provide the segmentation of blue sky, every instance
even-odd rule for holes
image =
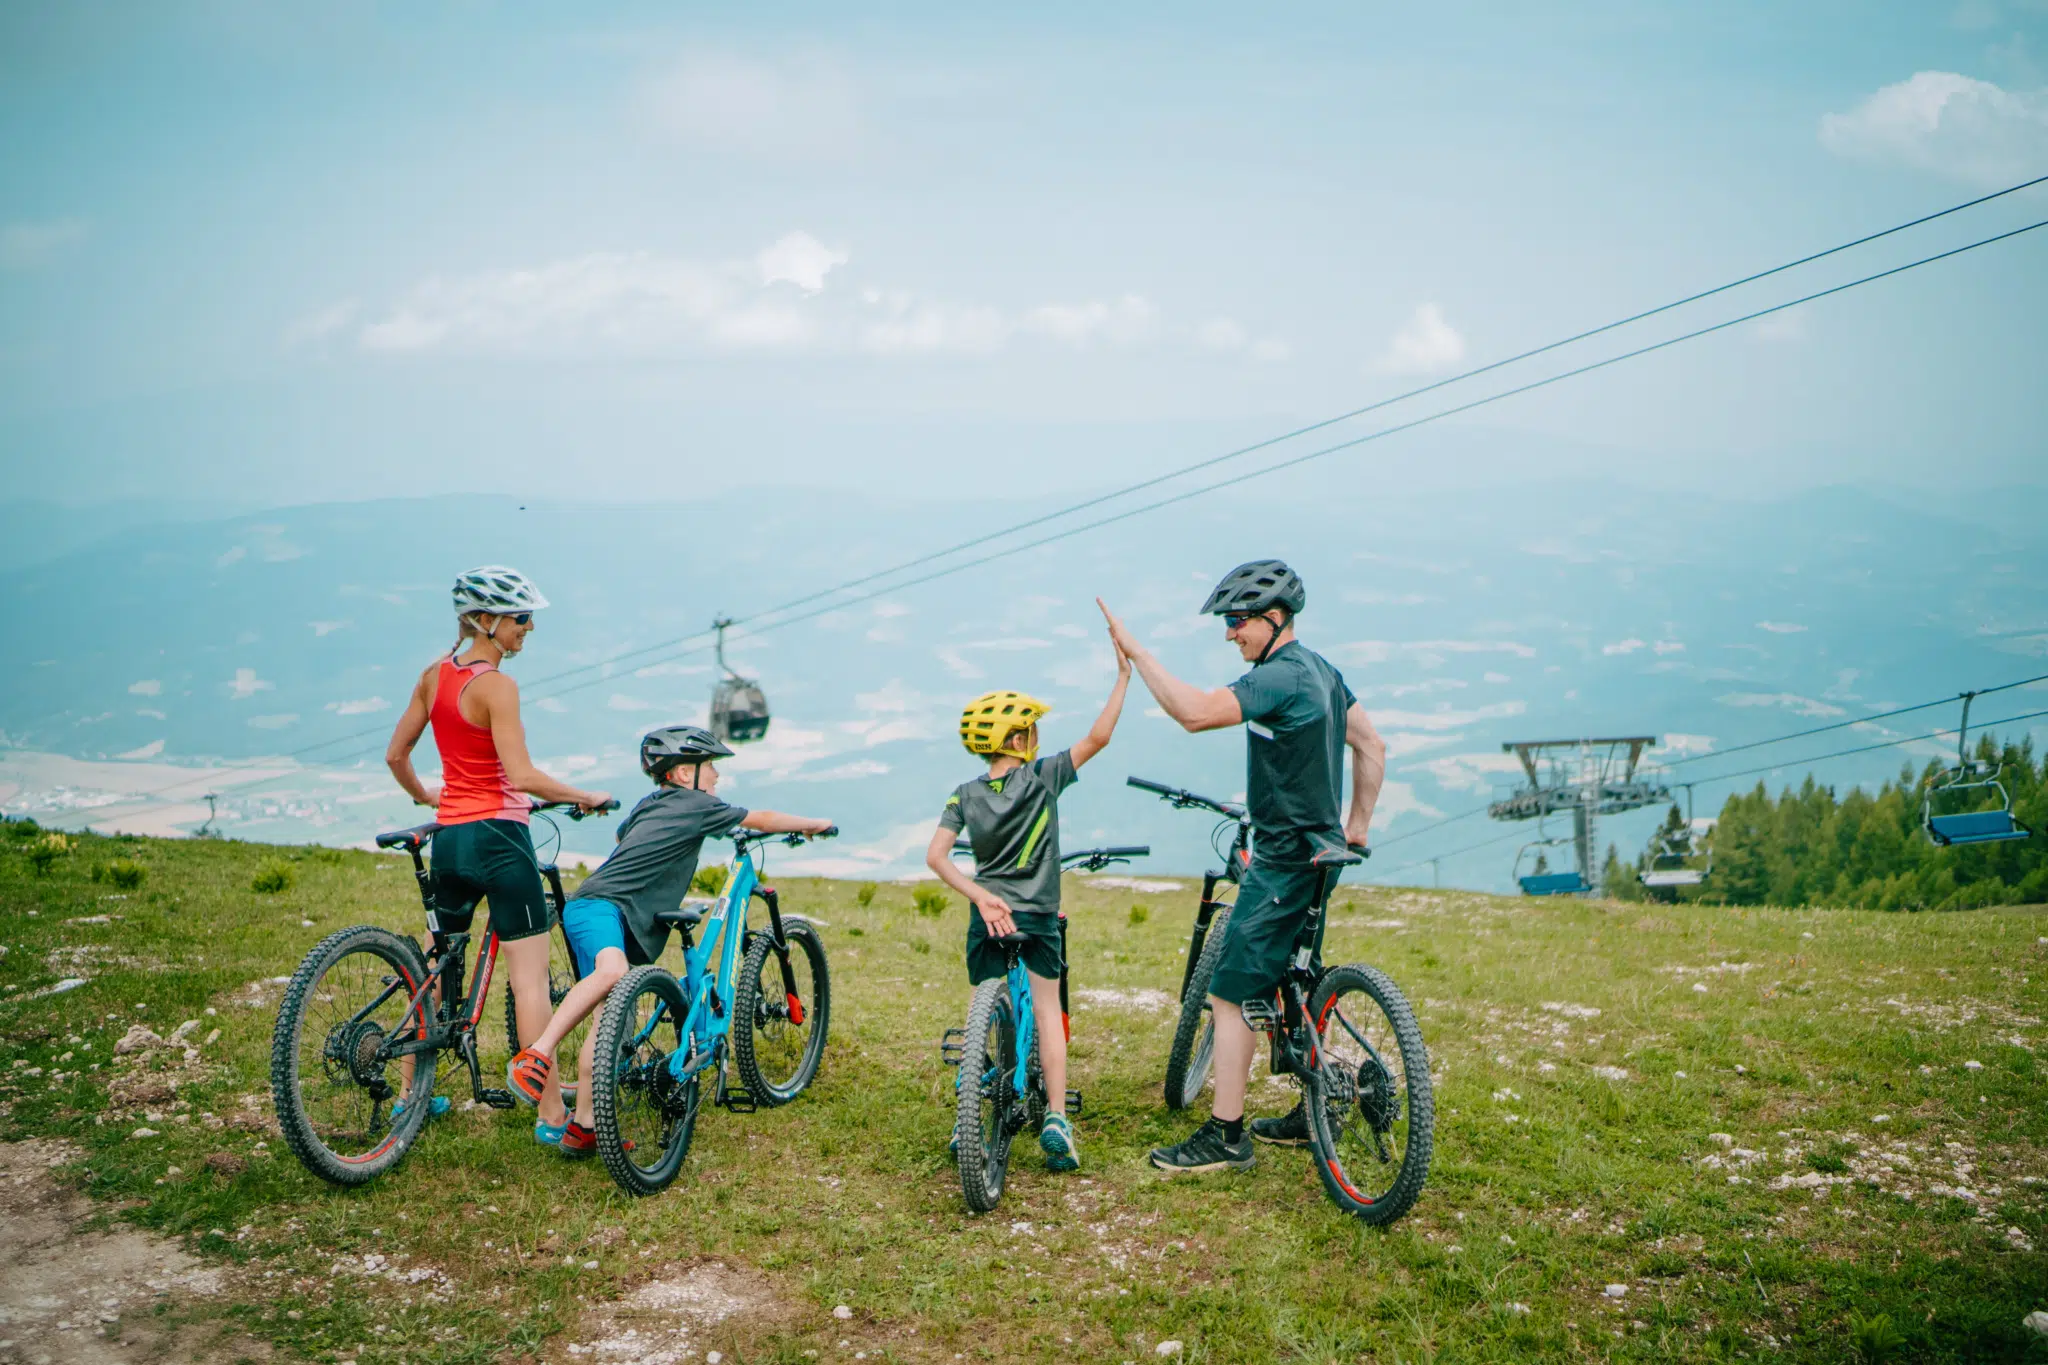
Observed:
[[[1048,7],[1002,16],[912,5],[854,20],[837,8],[619,6],[544,17],[523,6],[267,6],[221,3],[9,9],[0,18],[0,424],[12,496],[288,503],[481,489],[527,495],[672,498],[777,479],[935,495],[1088,487],[1173,464],[2048,170],[2048,5],[1764,5],[1233,9]],[[2039,483],[2048,232],[1469,419],[1442,466],[1376,453],[1371,476],[1393,482],[1596,473],[1739,492],[1830,483]],[[1814,288],[2048,214],[2048,197],[2031,193],[1800,277]]]

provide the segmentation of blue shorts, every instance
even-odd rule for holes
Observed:
[[[626,937],[622,913],[613,903],[600,899],[577,898],[566,902],[561,915],[562,928],[569,945],[578,979],[588,975],[594,969],[599,951],[608,947],[626,952]]]

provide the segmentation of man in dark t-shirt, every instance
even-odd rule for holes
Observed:
[[[1244,1104],[1255,1039],[1239,1008],[1245,1001],[1271,997],[1284,978],[1286,965],[1324,873],[1312,864],[1317,854],[1364,846],[1385,769],[1385,746],[1336,668],[1295,640],[1293,621],[1306,604],[1302,582],[1283,562],[1271,560],[1242,564],[1213,591],[1202,612],[1225,616],[1227,637],[1253,668],[1227,688],[1206,691],[1173,677],[1103,605],[1113,637],[1166,713],[1190,733],[1243,724],[1247,734],[1247,806],[1254,826],[1252,861],[1242,880],[1209,991],[1215,1036],[1215,1094],[1211,1119],[1184,1142],[1152,1152],[1153,1165],[1175,1173],[1245,1168],[1255,1164],[1251,1136],[1283,1145],[1306,1145],[1306,1113],[1299,1105],[1284,1118],[1259,1120],[1245,1132]],[[1341,799],[1345,750],[1350,750],[1353,787],[1348,811]]]

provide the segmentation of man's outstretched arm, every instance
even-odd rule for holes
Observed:
[[[1370,821],[1385,778],[1386,747],[1360,704],[1354,701],[1346,713],[1346,743],[1352,754],[1352,799],[1345,823],[1346,843],[1358,846],[1367,846]]]
[[[1129,631],[1098,597],[1098,606],[1103,612],[1116,645],[1130,661],[1163,711],[1190,733],[1238,725],[1244,720],[1237,696],[1228,687],[1206,691],[1172,676]]]

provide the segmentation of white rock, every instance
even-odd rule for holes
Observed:
[[[1510,1302],[1507,1306],[1509,1312],[1518,1315],[1527,1315],[1532,1311],[1527,1304],[1519,1302]]]
[[[707,1353],[706,1359],[709,1365],[721,1365],[723,1358],[722,1352],[714,1350]]]
[[[1975,1060],[1969,1060],[1963,1064],[1965,1069],[1971,1071],[1978,1071],[1983,1069],[1983,1064]]]
[[[1688,1073],[1682,1070],[1678,1070],[1673,1072],[1674,1078],[1683,1080],[1688,1078]]]
[[[1184,1344],[1178,1340],[1170,1340],[1160,1341],[1154,1349],[1155,1354],[1161,1357],[1166,1357],[1181,1354]]]
[[[1604,1290],[1605,1296],[1614,1299],[1621,1299],[1628,1293],[1628,1286],[1624,1284],[1608,1284]]]
[[[195,1018],[183,1022],[176,1028],[170,1036],[170,1041],[177,1042],[183,1042],[196,1032],[201,1022]]]
[[[1704,982],[1695,982],[1692,987],[1693,992],[1703,994],[1708,993],[1708,988]]]
[[[2026,1315],[2021,1324],[2042,1337],[2048,1337],[2048,1311],[2036,1310]],[[2048,939],[2043,939],[2042,943],[2048,943]]]
[[[854,1316],[850,1306],[842,1304],[836,1306],[833,1310],[834,1318],[840,1320],[849,1320]]]
[[[1888,1114],[1878,1114],[1872,1116],[1871,1123],[1888,1123],[1892,1117]]]
[[[146,1127],[138,1127],[131,1132],[131,1139],[142,1139],[157,1136],[157,1130]]]
[[[1725,1149],[1733,1148],[1734,1143],[1732,1135],[1721,1132],[1714,1132],[1707,1135],[1707,1139]]]
[[[164,1045],[164,1040],[146,1025],[138,1023],[131,1026],[120,1040],[114,1046],[114,1052],[118,1055],[125,1055]]]

